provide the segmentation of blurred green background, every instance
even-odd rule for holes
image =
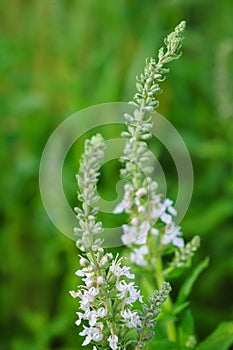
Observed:
[[[193,314],[196,320],[196,329],[199,339],[204,338],[220,321],[232,319],[233,259],[232,215],[233,211],[233,144],[232,65],[233,51],[232,0],[120,0],[115,2],[99,0],[12,0],[0,2],[1,29],[0,44],[1,106],[1,142],[0,146],[1,166],[1,233],[0,237],[1,281],[0,297],[1,303],[1,332],[0,349],[24,350],[69,349],[79,349],[82,340],[74,323],[77,303],[67,292],[76,286],[79,280],[73,275],[78,266],[78,254],[74,242],[60,233],[49,220],[41,202],[38,184],[38,170],[41,155],[47,139],[59,123],[78,110],[98,103],[131,100],[134,93],[135,75],[141,72],[145,57],[151,55],[161,46],[163,38],[184,18],[188,23],[182,59],[171,64],[171,72],[163,86],[159,111],[169,119],[183,137],[191,154],[194,168],[195,184],[191,205],[182,225],[185,238],[189,239],[195,234],[200,234],[202,241],[199,257],[211,256],[210,265],[197,282],[191,296]],[[76,185],[74,175],[77,170],[79,154],[71,151],[65,164],[64,184],[71,205],[75,204]],[[174,198],[177,182],[176,171],[169,156],[163,148],[158,145],[155,149],[167,177],[169,197]],[[102,194],[114,198],[114,191],[108,193],[117,180],[118,163],[105,168],[105,177],[108,181],[107,188],[103,187]],[[111,136],[112,130],[108,130],[104,133]]]

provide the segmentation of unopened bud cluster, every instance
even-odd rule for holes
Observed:
[[[165,301],[166,301],[171,290],[170,284],[165,282],[164,282],[160,290],[157,290],[153,292],[152,296],[148,298],[149,305],[147,304],[143,304],[143,312],[141,315],[143,328],[138,329],[139,336],[138,349],[143,348],[145,344],[145,342],[151,340],[154,335],[154,331],[153,330],[155,326],[156,320],[158,316],[161,311],[161,307]]]

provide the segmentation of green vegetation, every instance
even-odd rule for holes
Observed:
[[[144,57],[149,56],[160,47],[162,38],[183,18],[188,22],[182,60],[172,69],[161,96],[159,112],[167,117],[183,137],[190,152],[194,166],[195,184],[192,201],[188,213],[182,223],[182,230],[187,241],[197,234],[201,236],[202,244],[195,257],[196,262],[208,256],[210,260],[209,265],[201,275],[189,297],[199,339],[204,339],[214,328],[219,339],[219,350],[230,345],[232,328],[229,324],[226,337],[217,324],[233,319],[232,302],[233,245],[232,228],[233,202],[233,125],[232,88],[233,74],[231,68],[233,53],[232,0],[198,0],[121,0],[116,2],[87,0],[32,1],[12,0],[8,2],[0,1],[0,11],[2,32],[0,36],[1,112],[1,143],[0,147],[1,167],[1,226],[0,245],[1,267],[1,331],[0,349],[20,350],[79,349],[82,342],[74,324],[76,303],[67,292],[78,283],[73,272],[77,270],[77,251],[74,243],[59,232],[48,219],[40,198],[38,180],[38,171],[41,154],[49,136],[58,124],[71,114],[85,107],[105,102],[130,100],[134,91],[135,75],[141,72],[144,64]],[[64,168],[64,185],[66,193],[72,207],[76,206],[76,182],[73,174],[77,172],[79,157],[83,150],[82,139],[69,152]],[[151,144],[154,152],[159,158],[167,179],[169,198],[175,198],[177,189],[176,169],[169,154],[155,139]],[[116,194],[110,192],[117,180],[120,165],[116,161],[103,167],[103,183],[108,185],[100,190],[103,197],[113,199]],[[121,130],[105,128],[103,132],[105,137],[119,136]],[[187,313],[185,323],[191,328],[191,317]],[[173,289],[172,293],[178,294],[179,285]],[[208,349],[203,341],[200,350]]]

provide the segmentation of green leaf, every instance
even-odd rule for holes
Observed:
[[[183,330],[186,334],[193,335],[194,333],[194,322],[192,314],[190,309],[189,309],[185,311],[183,316],[182,319],[181,326]]]
[[[230,346],[233,345],[233,322],[224,322],[219,325],[213,332],[213,333],[208,336],[203,342],[201,342],[197,348],[197,350],[225,350],[229,349]]]
[[[190,302],[186,301],[186,302],[179,304],[181,303],[175,304],[173,305],[172,312],[173,315],[177,315],[181,312],[188,306],[189,306]]]
[[[180,348],[178,344],[170,341],[168,340],[159,340],[155,341],[152,341],[148,343],[148,348],[146,347],[147,350],[154,348],[152,349],[167,350],[179,350]],[[153,347],[150,346],[153,345]]]
[[[182,349],[194,349],[196,345],[196,339],[194,329],[194,320],[190,308],[183,313],[181,320],[181,323],[179,327],[179,340],[182,347]]]
[[[177,302],[177,304],[183,303],[186,300],[190,293],[195,282],[203,270],[208,266],[209,262],[209,258],[205,258],[205,260],[204,260],[195,267],[191,273],[184,282],[182,286],[178,295]]]

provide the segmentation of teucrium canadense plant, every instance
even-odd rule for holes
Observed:
[[[192,258],[201,241],[197,235],[189,242],[185,244],[180,227],[175,224],[176,211],[171,200],[158,193],[158,184],[151,177],[152,168],[148,166],[149,153],[146,141],[151,137],[152,115],[158,105],[157,95],[162,92],[160,83],[164,81],[169,70],[164,65],[171,61],[179,58],[184,37],[185,23],[183,20],[164,41],[165,46],[159,50],[158,57],[147,59],[143,73],[138,76],[136,86],[137,90],[132,103],[135,109],[133,115],[125,114],[127,130],[122,133],[122,137],[126,138],[125,148],[121,159],[122,165],[121,176],[129,180],[124,189],[124,197],[114,210],[115,214],[124,212],[128,214],[128,220],[123,226],[122,242],[130,252],[129,258],[114,255],[103,248],[103,241],[94,235],[101,235],[102,223],[97,220],[98,209],[95,205],[98,198],[96,189],[100,168],[104,158],[104,138],[98,134],[85,142],[85,150],[80,162],[80,167],[77,179],[79,189],[78,198],[82,206],[75,208],[79,225],[73,230],[82,237],[76,241],[80,254],[80,269],[75,273],[84,281],[78,288],[70,293],[74,298],[79,298],[79,308],[76,326],[83,325],[80,334],[84,338],[82,346],[91,344],[93,350],[102,349],[141,349],[145,347],[153,349],[193,349],[197,347],[197,341],[194,329],[194,323],[187,299],[198,276],[208,264],[208,258],[193,268],[184,281],[174,301],[168,296],[171,289],[169,282],[170,278],[180,277],[191,266]],[[231,343],[232,323],[223,324],[206,340],[198,345],[199,350],[217,350],[221,336],[225,336],[225,345],[221,349],[227,349]],[[146,276],[150,283],[143,281],[143,293],[135,283],[135,279],[140,280],[140,276]],[[156,324],[157,317],[162,309],[160,321]],[[132,268],[138,272],[137,276],[131,272]],[[147,298],[142,295],[147,294],[149,289],[151,294]]]

